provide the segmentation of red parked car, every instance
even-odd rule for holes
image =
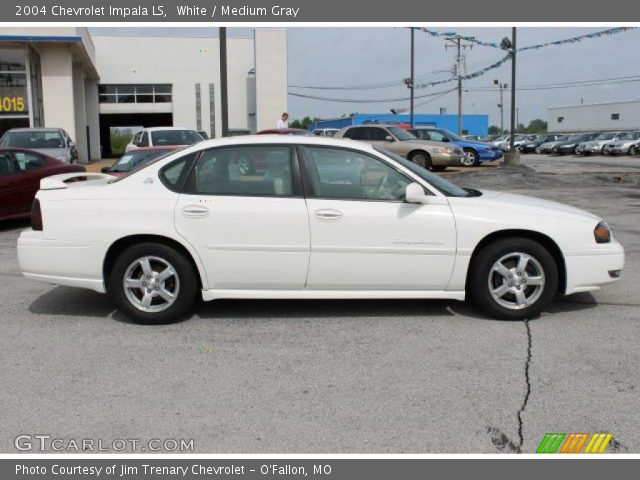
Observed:
[[[266,134],[289,135],[297,135],[308,136],[313,135],[309,131],[301,129],[291,128],[275,129],[269,129],[260,131],[255,134],[260,135]]]
[[[165,146],[163,147],[141,147],[123,154],[114,164],[109,167],[103,167],[100,172],[116,176],[122,176],[128,173],[135,168],[143,165],[150,161],[159,157],[165,155],[178,149],[178,146]]]
[[[26,149],[0,149],[0,220],[29,216],[32,203],[42,178],[53,175],[65,173],[80,172],[86,171],[84,166],[69,164],[43,154]]]

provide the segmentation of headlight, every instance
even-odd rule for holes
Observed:
[[[452,153],[454,150],[452,148],[444,147],[435,147],[433,150],[434,153]]]
[[[594,228],[594,235],[596,243],[609,243],[611,240],[611,230],[607,223],[602,221]]]

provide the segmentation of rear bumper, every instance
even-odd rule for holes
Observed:
[[[29,229],[22,232],[18,240],[17,246],[19,265],[25,277],[34,280],[47,283],[90,289],[100,293],[106,293],[102,272],[104,253],[104,247],[102,243],[96,242],[64,241],[45,239],[42,232]]]
[[[598,290],[601,286],[618,281],[620,278],[620,274],[624,267],[624,249],[617,241],[613,240],[611,244],[606,245],[606,247],[587,251],[574,251],[564,252],[567,277],[565,294],[568,295],[579,292]]]

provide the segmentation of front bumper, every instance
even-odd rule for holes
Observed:
[[[566,285],[565,294],[569,295],[574,293],[598,290],[601,286],[618,281],[620,277],[620,273],[623,269],[625,256],[623,247],[614,238],[612,242],[591,250],[583,251],[563,251],[565,257],[566,275]]]
[[[497,160],[503,157],[503,152],[501,149],[481,150],[477,150],[479,157],[480,161],[492,161]]]
[[[100,293],[105,293],[106,291],[102,274],[105,246],[99,242],[84,242],[69,240],[52,240],[44,238],[43,232],[29,229],[23,231],[18,239],[17,249],[20,268],[26,278],[47,283],[90,289]]]
[[[604,146],[596,145],[587,145],[589,146],[585,146],[582,150],[582,153],[587,153],[598,154],[602,153],[603,147]]]

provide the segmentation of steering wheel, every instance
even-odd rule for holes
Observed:
[[[383,190],[386,184],[387,179],[388,177],[388,173],[384,173],[386,174],[383,174],[379,182],[375,192],[375,196],[376,198],[380,198]]]

